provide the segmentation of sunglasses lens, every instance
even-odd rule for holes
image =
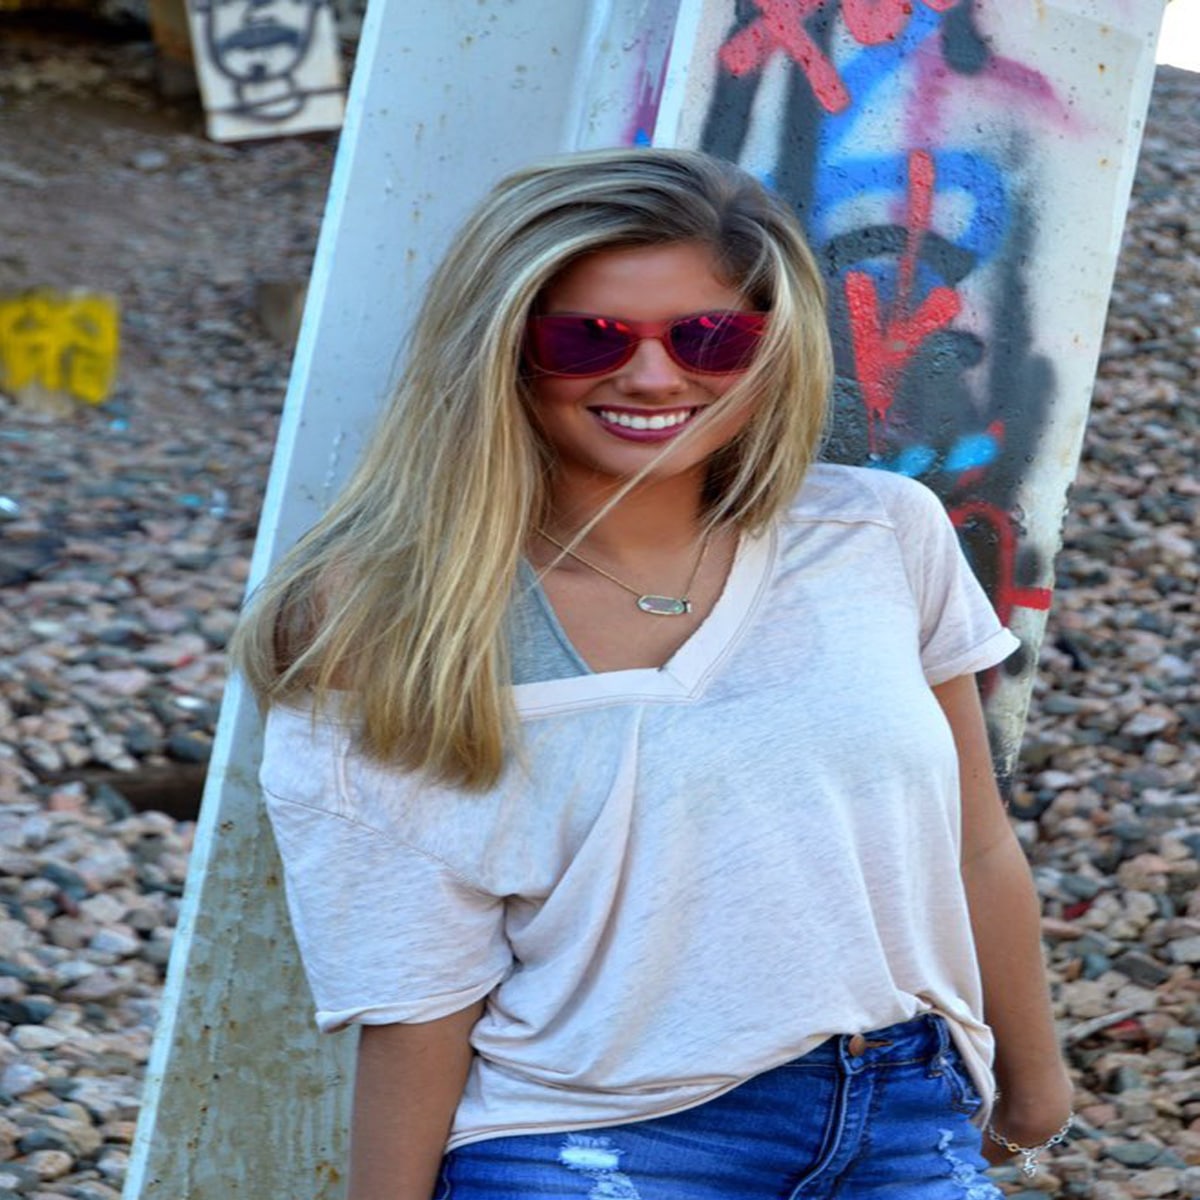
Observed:
[[[615,371],[628,361],[640,337],[665,336],[673,359],[687,370],[717,374],[744,371],[751,363],[766,327],[767,314],[741,311],[715,311],[682,318],[665,327],[648,328],[607,317],[570,314],[536,316],[530,320],[527,356],[535,368],[552,375],[586,377]]]
[[[619,367],[629,353],[634,336],[623,324],[610,318],[566,315],[536,317],[531,323],[531,357],[536,367],[551,374],[587,376],[606,373]]]
[[[765,314],[733,311],[700,314],[677,321],[671,327],[669,336],[673,353],[682,364],[694,370],[710,373],[730,373],[744,370],[750,365],[766,327]]]

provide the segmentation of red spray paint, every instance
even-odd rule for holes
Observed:
[[[868,441],[871,454],[881,453],[883,427],[904,369],[928,336],[948,325],[961,310],[961,299],[951,287],[935,286],[914,309],[912,304],[920,242],[930,223],[935,178],[932,158],[926,151],[915,151],[910,154],[906,220],[908,242],[900,263],[897,293],[890,313],[884,317],[875,280],[865,272],[849,271],[843,281],[857,378],[868,417]]]
[[[818,100],[828,113],[840,113],[850,105],[851,97],[834,64],[804,28],[806,20],[825,6],[827,0],[755,0],[760,16],[751,24],[733,35],[721,48],[719,56],[722,65],[731,75],[740,76],[759,71],[775,53],[782,52],[803,69]],[[870,46],[893,40],[902,33],[915,8],[912,0],[843,0],[842,13],[847,30],[860,44]],[[958,4],[960,0],[922,0],[927,7],[938,12],[947,12]]]

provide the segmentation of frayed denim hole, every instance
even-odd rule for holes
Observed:
[[[582,1174],[592,1179],[594,1186],[588,1194],[588,1200],[640,1200],[640,1195],[631,1180],[618,1169],[622,1151],[613,1146],[611,1137],[569,1134],[565,1138],[559,1153],[559,1162],[568,1169]]]
[[[950,1177],[953,1182],[964,1189],[963,1194],[964,1200],[995,1200],[999,1193],[991,1183],[981,1177],[978,1169],[958,1156],[953,1149],[954,1134],[950,1130],[940,1129],[937,1149],[950,1168]]]

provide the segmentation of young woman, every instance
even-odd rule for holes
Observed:
[[[537,1196],[662,1200],[995,1197],[980,1151],[1041,1147],[1069,1124],[1069,1085],[1055,1042],[1039,952],[1036,896],[995,788],[974,677],[1014,648],[964,562],[945,512],[922,485],[880,472],[813,463],[832,374],[820,275],[791,214],[741,170],[696,153],[642,149],[588,154],[525,170],[502,182],[468,223],[430,285],[401,385],[347,490],[262,589],[237,641],[237,659],[269,710],[262,781],[286,869],[290,907],[323,1030],[361,1025],[353,1125],[350,1200],[515,1200]]]

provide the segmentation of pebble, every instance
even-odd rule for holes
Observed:
[[[1170,1196],[1178,1191],[1180,1172],[1177,1168],[1152,1168],[1135,1172],[1129,1184],[1129,1195],[1136,1198],[1154,1198]]]
[[[11,1097],[16,1098],[40,1088],[47,1078],[46,1073],[39,1067],[30,1062],[18,1060],[5,1067],[0,1077],[0,1091]]]
[[[1167,946],[1167,951],[1174,962],[1184,964],[1195,964],[1200,963],[1200,935],[1171,941]]]
[[[56,1180],[69,1172],[75,1164],[71,1154],[61,1149],[36,1150],[24,1157],[23,1163],[31,1169],[42,1182]]]
[[[1121,1144],[1111,1145],[1104,1150],[1106,1156],[1128,1166],[1146,1167],[1162,1156],[1163,1147],[1151,1143],[1141,1142],[1132,1142]]]
[[[0,404],[0,999],[0,1200],[119,1200],[193,834],[191,822],[131,807],[134,781],[204,770],[225,680],[223,652],[238,617],[287,374],[287,352],[255,323],[255,268],[265,262],[278,277],[306,278],[332,160],[333,138],[275,139],[227,150],[160,116],[161,100],[146,87],[153,55],[138,42],[78,49],[47,41],[43,58],[0,45],[0,176],[39,202],[0,208],[0,274],[0,288],[52,281],[102,282],[122,296],[125,361],[114,398],[67,420]],[[1077,1135],[1043,1155],[1040,1174],[1029,1182],[1010,1164],[995,1175],[1006,1195],[1110,1200],[1200,1198],[1200,833],[1200,610],[1200,482],[1194,372],[1200,353],[1200,77],[1163,69],[1156,82],[1078,475],[1074,483],[1013,803],[1042,897],[1053,997],[1077,1087]],[[63,145],[70,148],[73,176],[89,179],[89,222],[108,221],[105,234],[88,241],[77,209],[54,210]],[[80,106],[55,107],[86,76],[91,93],[138,111],[138,124],[83,126]],[[190,236],[163,237],[164,212]]]
[[[157,171],[167,166],[170,161],[168,155],[159,150],[149,149],[134,153],[131,164],[141,171]]]

